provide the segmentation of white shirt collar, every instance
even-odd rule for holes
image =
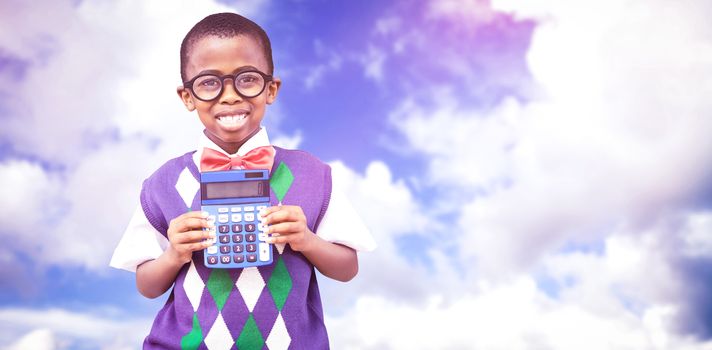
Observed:
[[[199,139],[197,151],[193,154],[193,159],[197,167],[200,169],[200,161],[204,148],[210,148],[220,152],[230,157],[243,156],[253,149],[264,146],[269,146],[270,143],[267,132],[265,127],[261,127],[261,129],[254,135],[247,140],[238,150],[235,154],[229,154],[211,140],[202,132]]]

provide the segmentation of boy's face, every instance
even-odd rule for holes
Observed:
[[[216,98],[210,101],[202,101],[193,96],[190,91],[182,86],[178,88],[178,93],[186,107],[190,111],[196,110],[210,138],[217,143],[242,143],[259,128],[265,112],[265,106],[274,102],[281,82],[278,78],[274,78],[272,82],[266,82],[266,86],[263,92],[255,97],[244,98],[237,93],[232,79],[225,79],[223,92]],[[240,35],[228,38],[220,38],[216,36],[208,36],[201,39],[192,46],[186,66],[186,74],[189,80],[200,74],[209,73],[221,76],[247,70],[256,70],[268,74],[268,66],[261,47],[255,39],[248,36]]]

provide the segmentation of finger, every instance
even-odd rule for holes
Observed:
[[[285,207],[279,210],[273,212],[265,218],[265,224],[274,224],[282,222],[290,222],[299,221],[302,215],[301,207],[291,206],[289,207]]]
[[[270,206],[272,207],[268,207],[260,211],[259,216],[260,214],[260,217],[266,218],[273,214],[273,213],[278,212],[282,210],[288,206]]]
[[[273,236],[269,237],[265,240],[267,243],[274,244],[285,243],[289,243],[289,236]]]
[[[283,223],[274,224],[269,226],[265,228],[267,234],[273,234],[286,235],[300,232],[304,230],[304,226],[298,222],[281,222]]]
[[[204,218],[188,217],[178,221],[174,225],[174,230],[178,232],[184,232],[193,230],[198,229],[206,228],[210,228],[214,227],[214,222],[210,222]]]
[[[207,230],[195,230],[191,231],[186,231],[174,236],[174,243],[179,244],[184,244],[191,243],[200,242],[207,239],[214,238],[216,237]]]
[[[265,217],[274,212],[278,210],[279,210],[280,207],[278,206],[271,206],[264,209],[260,210],[259,215],[263,217]]]
[[[192,218],[196,218],[198,219],[202,218],[204,219],[208,217],[209,213],[205,211],[190,211],[185,213],[184,213],[172,219],[169,223],[169,227],[173,226],[174,227],[179,223],[187,219]]]
[[[206,241],[204,242],[198,242],[186,244],[185,246],[188,250],[193,251],[198,251],[204,249],[208,247],[213,244],[210,242]]]

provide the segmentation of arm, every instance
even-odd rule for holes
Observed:
[[[307,258],[323,275],[342,282],[347,282],[354,278],[358,272],[358,265],[357,254],[354,249],[338,244],[327,242],[315,234],[310,231],[306,233],[314,238],[315,242],[310,250],[303,250],[302,252]]]
[[[147,261],[138,266],[136,272],[136,280],[137,288],[141,294],[149,298],[155,298],[163,294],[172,286],[179,271],[185,264],[191,261],[193,251],[202,250],[213,243],[202,241],[208,238],[215,238],[207,231],[203,231],[202,227],[215,227],[207,222],[205,212],[188,212],[170,221],[167,234],[170,244],[164,253],[156,259]]]
[[[262,215],[265,219],[265,223],[269,225],[266,231],[274,236],[268,239],[268,243],[288,243],[293,250],[301,252],[322,274],[330,278],[345,282],[355,277],[358,271],[358,263],[356,251],[348,247],[323,240],[306,226],[306,219],[300,206],[285,206],[268,207]]]

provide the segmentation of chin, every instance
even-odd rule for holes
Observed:
[[[220,138],[223,142],[230,143],[238,143],[244,140],[249,134],[240,134],[238,135],[233,134],[229,135],[225,135],[224,137],[220,137]]]

